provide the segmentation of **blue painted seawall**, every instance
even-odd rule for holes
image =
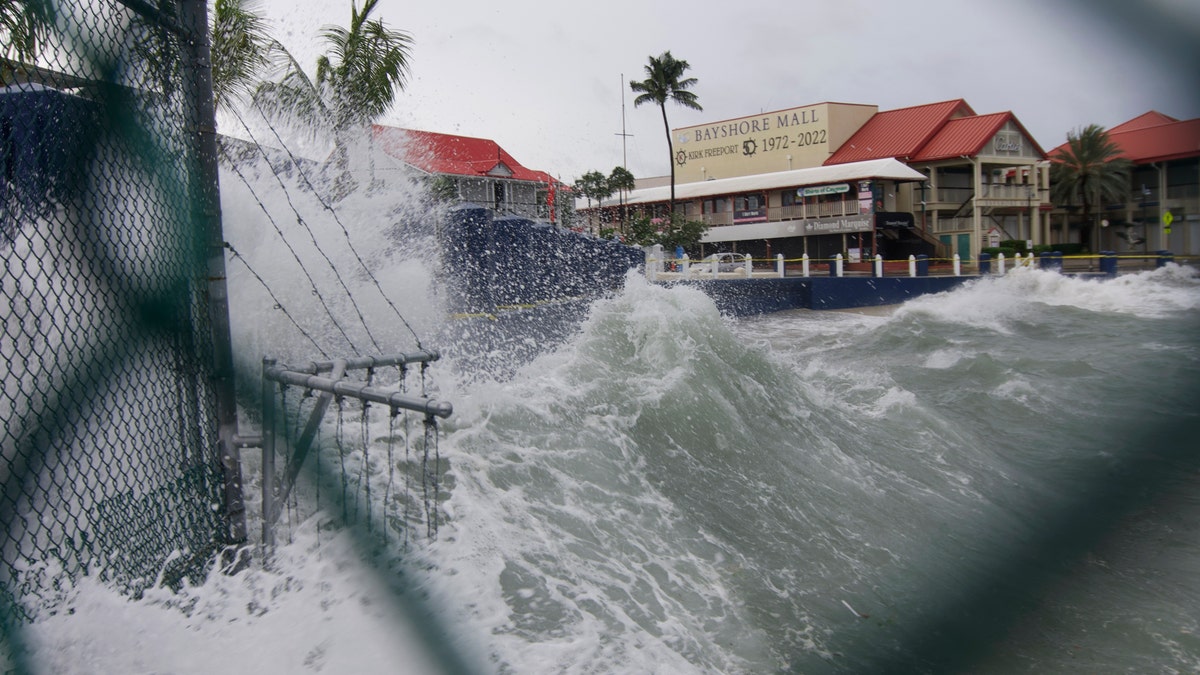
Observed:
[[[575,233],[568,230],[515,217],[494,218],[489,210],[470,205],[453,208],[439,233],[443,286],[453,318],[439,337],[439,344],[466,369],[504,377],[549,348],[569,338],[585,318],[592,301],[622,287],[628,270],[645,268],[642,249]],[[966,281],[968,277],[842,277],[787,277],[775,278],[677,280],[663,283],[693,286],[710,296],[723,314],[736,317],[799,309],[831,310],[897,304],[921,295],[949,290]]]
[[[666,282],[697,287],[712,298],[722,313],[733,316],[746,316],[797,309],[831,310],[899,304],[918,296],[952,290],[973,277],[826,277],[789,277],[779,278],[690,280]]]

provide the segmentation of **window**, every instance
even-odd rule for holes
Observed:
[[[493,184],[493,192],[494,210],[500,211],[505,201],[505,187],[504,183],[498,181]]]
[[[735,198],[735,211],[743,211],[754,210],[765,207],[766,203],[762,194],[753,194],[751,195],[742,195]]]
[[[717,198],[713,199],[707,199],[703,201],[702,212],[706,214],[727,212],[730,211],[730,204],[728,198]]]

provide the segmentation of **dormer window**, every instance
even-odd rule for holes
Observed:
[[[487,172],[487,175],[495,177],[511,178],[513,175],[513,171],[502,162],[500,162]]]

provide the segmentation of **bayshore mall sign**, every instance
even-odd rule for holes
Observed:
[[[878,110],[877,106],[855,104],[822,103],[673,130],[677,184],[813,167],[819,166]]]

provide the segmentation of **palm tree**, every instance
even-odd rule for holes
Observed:
[[[612,190],[609,186],[607,179],[601,172],[595,170],[584,173],[574,184],[574,190],[586,198],[588,207],[588,229],[592,231],[592,220],[591,201],[594,197],[598,202],[598,208],[602,207],[602,200],[612,194]]]
[[[350,126],[368,124],[384,114],[392,104],[397,90],[403,90],[408,76],[412,37],[407,32],[391,30],[380,20],[367,20],[379,0],[365,0],[362,12],[358,11],[353,2],[349,29],[334,26],[325,28],[321,36],[330,44],[331,54],[320,56],[317,62],[316,85],[327,92],[334,129],[344,129]]]
[[[626,217],[625,195],[636,187],[636,180],[632,173],[622,166],[616,166],[612,171],[607,181],[609,188],[620,193],[621,201],[621,232],[624,236]]]
[[[227,107],[237,98],[252,94],[271,61],[272,54],[284,48],[266,33],[266,22],[258,12],[258,3],[254,0],[215,0],[211,32],[211,53],[213,86],[215,103],[218,108]]]
[[[332,130],[334,143],[334,165],[342,172],[335,180],[334,193],[342,196],[355,188],[355,182],[350,176],[348,142],[351,130],[365,127],[384,114],[393,104],[397,90],[403,90],[408,77],[410,52],[413,41],[408,32],[389,29],[382,20],[369,19],[379,0],[365,0],[361,12],[353,1],[349,27],[328,26],[321,33],[330,50],[317,58],[315,81],[309,77],[287,51],[280,52],[284,74],[279,80],[260,84],[255,93],[255,102],[267,115],[309,121],[313,133],[321,129]],[[367,153],[371,164],[372,186],[375,186],[373,158]],[[372,136],[365,134],[369,143]]]
[[[647,78],[642,82],[630,81],[631,89],[639,94],[634,102],[635,107],[645,103],[653,103],[659,106],[661,110],[667,139],[671,171],[669,212],[674,214],[675,192],[675,161],[670,129],[665,107],[668,100],[698,111],[703,109],[698,102],[695,94],[687,90],[697,83],[697,78],[683,78],[684,74],[690,66],[687,61],[675,59],[668,50],[656,58],[651,56],[648,63],[644,68]]]
[[[406,85],[412,39],[407,32],[389,29],[381,20],[368,20],[379,0],[366,0],[361,12],[353,2],[349,27],[328,26],[320,33],[329,46],[329,52],[317,58],[315,81],[309,77],[289,53],[281,53],[283,75],[277,81],[261,83],[255,94],[255,101],[266,112],[275,116],[288,115],[316,122],[318,126],[333,130],[339,139],[352,127],[367,125],[385,113],[394,101],[396,93]]]
[[[1092,124],[1080,130],[1068,133],[1067,143],[1051,157],[1051,198],[1056,203],[1073,205],[1078,197],[1082,205],[1082,221],[1081,237],[1085,246],[1090,246],[1091,230],[1096,226],[1092,221],[1092,208],[1101,206],[1105,201],[1117,202],[1124,199],[1129,189],[1130,161],[1121,156],[1122,150],[1110,139],[1103,126]]]
[[[50,27],[54,24],[54,9],[47,0],[0,0],[0,33],[5,37],[0,42],[0,55],[28,63],[35,61],[47,39]]]

